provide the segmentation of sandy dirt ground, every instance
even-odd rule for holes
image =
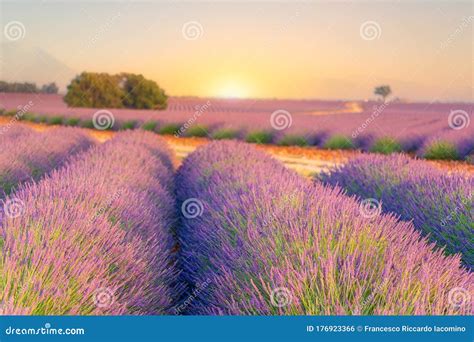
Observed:
[[[293,169],[305,176],[310,176],[324,171],[328,171],[346,162],[361,153],[357,151],[345,151],[339,150],[333,151],[320,149],[313,147],[284,147],[272,145],[255,145],[259,148],[269,153],[282,162],[288,167]],[[177,138],[173,136],[161,135],[168,143],[176,155],[175,165],[178,166],[184,158],[198,147],[211,141],[206,138]],[[474,166],[465,162],[441,161],[426,161],[429,163],[449,173],[454,171],[474,174]],[[91,129],[84,129],[92,136],[102,143],[107,140],[117,133],[110,131],[99,131]],[[23,124],[41,132],[56,127],[26,122],[18,123],[13,121],[13,124]],[[12,122],[12,119],[7,117],[0,117],[0,125],[7,125]]]

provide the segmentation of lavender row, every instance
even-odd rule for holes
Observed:
[[[184,161],[177,174],[177,192],[183,215],[179,233],[184,281],[190,284],[190,292],[178,308],[194,314],[268,315],[391,314],[471,314],[471,301],[455,302],[452,294],[470,294],[474,289],[474,275],[461,267],[459,256],[445,256],[417,232],[411,223],[398,221],[394,216],[384,214],[368,217],[364,215],[356,199],[345,196],[340,190],[313,183],[301,177],[267,155],[246,144],[227,142],[210,144],[197,150]]]
[[[137,119],[125,120],[114,120],[114,124],[106,129],[114,130],[141,129],[158,133],[172,135],[179,137],[205,137],[216,140],[231,139],[263,144],[275,144],[283,146],[315,146],[325,149],[356,149],[364,151],[385,154],[390,154],[398,152],[415,152],[419,157],[438,160],[471,160],[474,156],[474,147],[473,130],[466,129],[459,131],[441,126],[442,120],[433,120],[439,124],[434,126],[424,121],[422,127],[416,125],[409,128],[400,127],[401,131],[397,134],[385,128],[379,132],[369,130],[351,137],[343,128],[348,124],[348,118],[339,118],[338,120],[332,119],[331,122],[337,121],[337,127],[330,127],[326,122],[322,122],[313,128],[304,129],[291,129],[280,131],[267,127],[253,129],[239,125],[222,122],[207,125],[173,121],[151,120],[144,122]],[[88,128],[95,128],[92,120],[87,116],[81,119],[76,117],[36,115],[28,112],[22,119],[37,122],[56,125],[78,126]],[[392,125],[388,120],[383,124]]]
[[[0,151],[0,199],[8,194],[18,185],[31,179],[36,180],[41,176],[55,168],[65,163],[74,155],[89,148],[93,145],[93,141],[90,137],[79,130],[74,128],[58,128],[44,133],[40,133],[18,125],[10,127],[0,127],[1,132],[0,139],[1,148]]]
[[[173,176],[169,151],[163,142],[150,133],[135,132],[120,134],[115,138],[77,157],[69,164],[36,184],[29,184],[20,188],[10,200],[20,207],[15,216],[5,217],[0,228],[0,236],[2,256],[0,264],[0,302],[4,303],[4,313],[9,314],[76,314],[80,315],[99,314],[167,314],[179,292],[175,287],[177,272],[172,251],[174,247],[171,231],[175,224],[175,216],[173,190]]]
[[[198,98],[172,98],[167,110],[160,111],[119,109],[68,108],[59,95],[42,95],[32,100],[31,95],[25,94],[0,94],[5,114],[18,116],[22,119],[53,124],[77,125],[94,128],[93,120],[95,115],[99,114],[107,119],[100,123],[108,123],[107,128],[118,130],[123,129],[140,128],[178,136],[192,136],[209,137],[213,139],[240,139],[248,142],[269,143],[284,145],[308,145],[331,149],[357,149],[386,154],[403,151],[412,152],[429,159],[474,159],[474,126],[471,122],[474,107],[472,103],[405,103],[389,102],[385,103],[332,101],[240,100],[225,100]]]
[[[10,140],[17,139],[15,138],[20,137],[23,135],[32,134],[30,133],[34,131],[33,130],[24,125],[13,124],[9,125],[4,125],[0,126],[0,143],[2,144]]]
[[[462,258],[465,264],[472,269],[474,264],[474,177],[462,174],[447,174],[419,160],[415,160],[402,155],[387,156],[363,155],[350,161],[333,172],[321,176],[324,182],[331,185],[338,185],[346,189],[349,194],[354,194],[364,198],[370,198],[380,203],[383,211],[396,213],[404,220],[413,221],[415,227],[434,241],[440,246],[445,247],[447,253],[462,253]]]

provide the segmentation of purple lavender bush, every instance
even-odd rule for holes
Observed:
[[[5,216],[0,226],[1,255],[0,270],[0,302],[6,303],[7,314],[21,313],[26,314],[58,315],[71,314],[85,315],[118,314],[168,314],[174,298],[180,293],[174,288],[177,275],[173,253],[174,245],[171,230],[175,224],[172,170],[162,160],[170,161],[170,153],[164,142],[151,133],[136,131],[117,134],[117,137],[78,156],[67,165],[35,184],[24,185],[13,195],[18,208],[15,215]]]
[[[58,128],[44,133],[40,133],[23,127],[11,127],[0,136],[0,199],[9,194],[16,186],[31,179],[36,180],[53,169],[62,165],[68,161],[72,156],[89,148],[94,144],[92,139],[87,135],[78,129],[70,128]]]
[[[404,220],[409,221],[413,220],[414,225],[418,230],[440,246],[445,248],[447,253],[462,253],[462,260],[471,270],[474,266],[474,177],[468,175],[452,173],[448,174],[435,168],[423,161],[412,159],[403,155],[394,155],[389,157],[374,155],[361,155],[331,173],[322,175],[323,182],[332,185],[337,185],[347,190],[349,194],[357,195],[364,198],[373,198],[382,203],[383,211],[396,213]]]
[[[204,127],[207,135],[216,139],[233,138],[260,143],[286,143],[334,148],[356,148],[366,151],[389,152],[400,149],[433,159],[461,159],[474,151],[474,125],[469,123],[473,115],[474,103],[405,103],[393,101],[384,103],[370,101],[354,103],[345,101],[250,99],[184,98],[170,98],[168,107],[164,110],[109,109],[115,121],[114,130],[141,126],[146,129],[166,134],[181,136],[197,134],[202,136]],[[0,102],[8,115],[21,115],[21,119],[41,121],[45,120],[49,123],[64,124],[78,124],[84,127],[93,128],[93,114],[98,112],[99,108],[69,108],[64,102],[62,96],[55,94],[38,94],[34,107],[35,114],[17,110],[32,99],[30,94],[0,93]],[[438,146],[431,146],[436,140],[450,144],[448,151]],[[274,128],[284,124],[291,118],[291,126],[282,130]],[[189,120],[193,117],[197,120],[191,124]],[[185,132],[178,132],[186,125]],[[288,112],[289,116],[280,112]]]
[[[2,144],[7,141],[11,139],[14,139],[23,135],[28,134],[32,134],[30,133],[34,131],[27,126],[16,124],[16,121],[12,121],[11,123],[4,125],[0,126],[0,143]]]
[[[356,198],[346,197],[339,188],[329,188],[301,177],[264,153],[246,144],[231,142],[214,142],[197,150],[185,159],[177,174],[177,195],[182,214],[182,223],[178,232],[181,247],[180,256],[185,281],[190,284],[190,292],[177,308],[191,314],[270,315],[339,315],[454,314],[471,314],[471,301],[453,304],[453,291],[469,294],[474,290],[474,275],[461,267],[459,255],[447,256],[419,234],[411,223],[398,221],[393,215],[380,214],[369,218],[361,214],[360,205]]]

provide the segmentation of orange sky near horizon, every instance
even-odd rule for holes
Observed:
[[[473,71],[472,58],[474,11],[470,2],[363,2],[353,1],[332,3],[325,1],[303,2],[187,3],[159,2],[51,2],[35,2],[2,3],[2,28],[13,20],[24,24],[25,33],[21,41],[12,41],[2,36],[2,50],[14,56],[1,66],[3,76],[10,79],[41,82],[49,76],[42,75],[41,65],[30,67],[26,76],[20,72],[22,64],[32,63],[13,50],[20,46],[23,52],[38,47],[64,68],[51,80],[62,84],[81,71],[140,73],[158,82],[170,95],[182,96],[355,99],[371,98],[374,85],[390,84],[396,97],[412,100],[473,101]],[[49,66],[51,75],[55,74],[54,66]]]

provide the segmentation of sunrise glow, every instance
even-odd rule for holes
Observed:
[[[219,86],[215,93],[217,97],[226,98],[245,98],[250,96],[253,94],[249,94],[248,88],[247,90],[245,86],[245,85],[237,83],[238,82],[227,82],[229,83],[224,83],[220,88]]]
[[[375,5],[369,2],[313,2],[258,3],[236,3],[175,4],[164,2],[127,2],[99,3],[76,2],[65,7],[55,2],[30,3],[27,12],[22,2],[4,2],[2,11],[4,23],[19,21],[25,23],[24,37],[14,42],[0,36],[0,72],[4,80],[43,83],[55,81],[63,93],[70,80],[83,71],[115,73],[126,72],[137,73],[155,81],[171,96],[190,96],[236,98],[279,98],[364,99],[372,97],[373,86],[389,83],[397,97],[406,100],[468,100],[472,98],[472,63],[470,59],[472,43],[470,4],[442,2],[437,7],[425,2]],[[49,16],[56,19],[44,21]],[[453,75],[459,75],[454,82]]]

